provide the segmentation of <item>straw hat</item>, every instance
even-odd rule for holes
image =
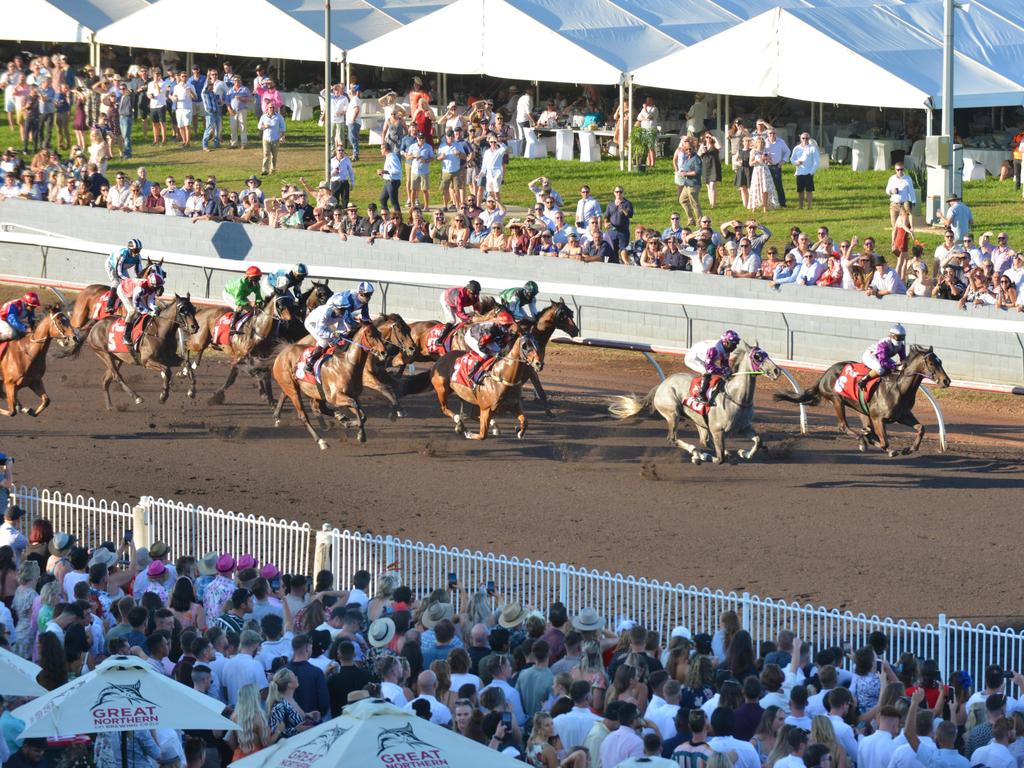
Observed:
[[[88,564],[90,568],[96,565],[102,564],[109,568],[116,563],[118,559],[116,554],[105,547],[100,547],[93,552]]]
[[[383,617],[373,621],[367,632],[367,641],[373,647],[377,648],[387,646],[394,637],[396,630],[396,626],[393,620],[387,617]]]
[[[217,572],[216,567],[219,557],[219,553],[215,552],[210,552],[197,562],[198,570],[202,576],[213,576]]]
[[[526,618],[526,612],[520,604],[516,603],[511,603],[503,608],[499,617],[499,625],[507,629],[511,629],[519,625]]]
[[[454,610],[451,603],[442,603],[436,602],[431,604],[423,614],[421,618],[422,624],[429,629],[434,628],[440,621],[453,618]]]
[[[605,619],[599,615],[595,609],[589,607],[583,609],[572,621],[572,626],[579,631],[597,631],[602,630],[605,626]]]
[[[57,532],[48,544],[48,550],[50,554],[58,558],[67,555],[70,550],[77,540],[74,535],[64,532]]]

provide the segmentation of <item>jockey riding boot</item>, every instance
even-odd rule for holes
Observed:
[[[700,390],[698,396],[699,401],[706,404],[710,404],[708,394],[708,390],[711,379],[711,373],[704,373],[701,377],[701,381]]]
[[[105,310],[106,315],[113,314],[115,305],[118,299],[116,288],[111,288],[106,299]]]
[[[320,360],[326,352],[326,348],[318,345],[313,349],[313,351],[305,364],[305,371],[310,374],[313,373],[316,362]]]
[[[858,381],[858,389],[864,392],[870,380],[879,376],[880,374],[874,371],[870,371]]]

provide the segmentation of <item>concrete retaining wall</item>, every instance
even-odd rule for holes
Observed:
[[[880,300],[833,288],[807,288],[790,285],[774,291],[764,282],[632,268],[606,264],[584,264],[541,257],[526,257],[381,241],[371,246],[359,238],[343,242],[333,235],[204,222],[193,224],[181,218],[113,212],[12,200],[0,203],[0,221],[93,241],[119,243],[136,236],[149,248],[238,261],[306,262],[315,275],[317,265],[376,268],[500,279],[512,285],[534,278],[544,290],[545,283],[606,286],[755,299],[807,300],[826,307],[826,316],[793,315],[756,311],[565,296],[574,306],[584,336],[681,346],[717,335],[732,326],[745,338],[758,340],[773,356],[822,363],[859,357],[869,342],[884,335],[889,321],[843,320],[827,316],[827,306],[891,310],[891,320],[907,325],[909,342],[934,345],[952,378],[1015,385],[1024,381],[1024,317],[989,308],[958,309],[953,302],[890,296]],[[104,281],[103,258],[94,254],[4,243],[0,232],[0,272],[87,282]],[[398,311],[410,320],[439,317],[438,286],[383,285],[381,295],[388,311]],[[171,289],[216,298],[231,273],[175,265],[169,273]],[[914,323],[922,312],[959,317],[973,316],[1020,320],[1019,334]]]

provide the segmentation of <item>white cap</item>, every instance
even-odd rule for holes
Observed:
[[[677,626],[671,630],[670,638],[682,637],[689,641],[692,641],[692,635],[690,630],[683,626]]]
[[[620,617],[616,625],[615,632],[617,635],[630,630],[638,623],[633,620],[624,617]]]

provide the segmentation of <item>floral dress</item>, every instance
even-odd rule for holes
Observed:
[[[15,627],[15,653],[24,658],[28,658],[36,637],[36,627],[32,621],[33,606],[38,596],[31,586],[18,586],[13,599],[12,608],[18,619]]]
[[[761,152],[751,152],[751,181],[748,198],[748,209],[753,210],[762,209],[772,209],[780,207],[775,187],[765,162],[767,156]]]

